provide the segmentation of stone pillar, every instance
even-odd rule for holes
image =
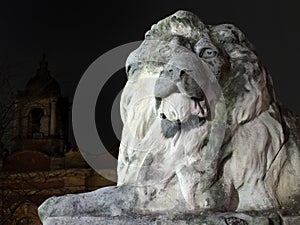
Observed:
[[[50,122],[50,135],[56,135],[56,131],[57,119],[57,101],[53,100],[51,103],[51,107]]]
[[[44,124],[45,127],[44,136],[49,136],[50,132],[50,123],[49,125],[50,121],[50,115],[46,114],[48,115],[45,115],[45,119]]]
[[[29,121],[29,114],[28,116],[29,110],[27,114],[23,114],[23,113],[22,111],[21,118],[20,133],[22,137],[22,138],[26,137],[26,139],[29,133],[29,123],[28,125]],[[26,110],[25,111],[26,113]]]
[[[21,119],[21,111],[19,106],[16,102],[14,105],[13,118],[13,139],[11,149],[12,153],[13,152],[20,147],[20,136],[24,134],[22,134],[21,126],[22,128]],[[0,165],[1,168],[2,166],[3,165]],[[1,153],[1,148],[0,151]],[[0,163],[1,164],[1,160]]]
[[[19,107],[17,103],[15,103],[14,106],[14,110],[13,125],[14,133],[14,137],[18,137],[16,136],[20,135],[20,111]]]

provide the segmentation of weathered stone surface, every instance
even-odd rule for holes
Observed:
[[[283,217],[282,221],[282,225],[293,225],[300,224],[300,216],[292,216],[290,217]]]
[[[252,215],[244,213],[203,213],[198,215],[191,214],[181,215],[174,215],[170,214],[166,215],[145,215],[143,216],[134,214],[122,216],[113,216],[115,217],[101,216],[96,217],[90,216],[59,217],[53,217],[49,218],[44,221],[44,225],[66,225],[89,224],[105,225],[109,224],[114,225],[290,225],[290,224],[294,225],[300,220],[295,220],[295,218],[283,218],[283,221],[295,221],[291,223],[282,222],[283,224],[280,222],[281,220],[277,215],[276,217],[272,216],[268,217],[268,214],[258,214]]]
[[[273,220],[269,214],[258,214],[252,217],[246,214],[241,217],[234,214],[221,220],[218,213],[203,217],[200,212],[214,211],[238,211],[236,212],[288,209],[299,214],[300,179],[299,118],[287,110],[277,101],[270,76],[262,65],[252,46],[239,29],[230,24],[212,26],[206,25],[190,12],[179,11],[169,17],[152,26],[140,47],[129,55],[126,65],[128,81],[123,91],[121,101],[121,115],[124,125],[118,163],[118,187],[103,189],[90,193],[49,199],[38,209],[43,221],[52,221],[52,225],[57,220],[73,222],[73,216],[81,216],[86,221],[103,219],[106,224],[232,224],[280,224],[281,219]],[[147,214],[154,215],[161,214],[152,222]],[[187,215],[195,215],[192,220]],[[177,217],[173,222],[168,219]],[[183,215],[180,219],[175,215]],[[163,219],[158,223],[157,218]]]
[[[72,194],[60,197],[53,197],[44,202],[42,208],[40,206],[39,212],[40,218],[43,220],[49,217],[62,217],[66,215],[75,217],[79,215],[83,215],[98,216],[98,215],[117,216],[127,213],[134,209],[136,198],[135,190],[131,186],[114,187],[113,186],[99,189],[95,191],[83,194],[73,195]]]

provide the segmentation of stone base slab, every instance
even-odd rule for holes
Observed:
[[[50,217],[45,219],[43,224],[46,225],[115,225],[300,225],[300,216],[280,216],[275,213],[265,214],[261,214],[253,213],[252,215],[243,213],[213,213],[204,213],[200,215],[148,215],[150,216],[136,214],[123,216],[105,216],[93,217],[89,216],[71,217]]]

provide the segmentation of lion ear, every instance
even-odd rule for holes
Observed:
[[[221,25],[209,26],[210,37],[211,36],[215,43],[215,44],[219,46],[219,48],[222,48],[224,44],[238,44],[243,45],[252,51],[255,52],[256,50],[255,46],[246,38],[244,33],[238,28],[235,25],[231,24],[219,24]]]
[[[219,24],[221,25],[217,25],[213,26],[214,25],[209,26],[209,29],[210,35],[216,44],[221,48],[222,48],[223,44],[240,44],[245,46],[251,50],[252,51],[256,51],[256,49],[254,45],[246,38],[244,33],[238,28],[235,25],[231,24]]]
[[[234,25],[232,24],[219,24],[221,25],[211,26],[209,27],[210,31],[210,35],[219,43],[244,43],[246,40],[244,33]]]

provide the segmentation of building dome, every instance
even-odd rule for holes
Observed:
[[[59,96],[61,93],[60,87],[58,82],[51,76],[49,71],[48,68],[48,63],[47,63],[45,55],[43,55],[43,57],[40,63],[40,66],[37,71],[36,76],[29,80],[25,88],[25,92],[30,95],[39,96],[44,96],[42,97],[49,96]]]

